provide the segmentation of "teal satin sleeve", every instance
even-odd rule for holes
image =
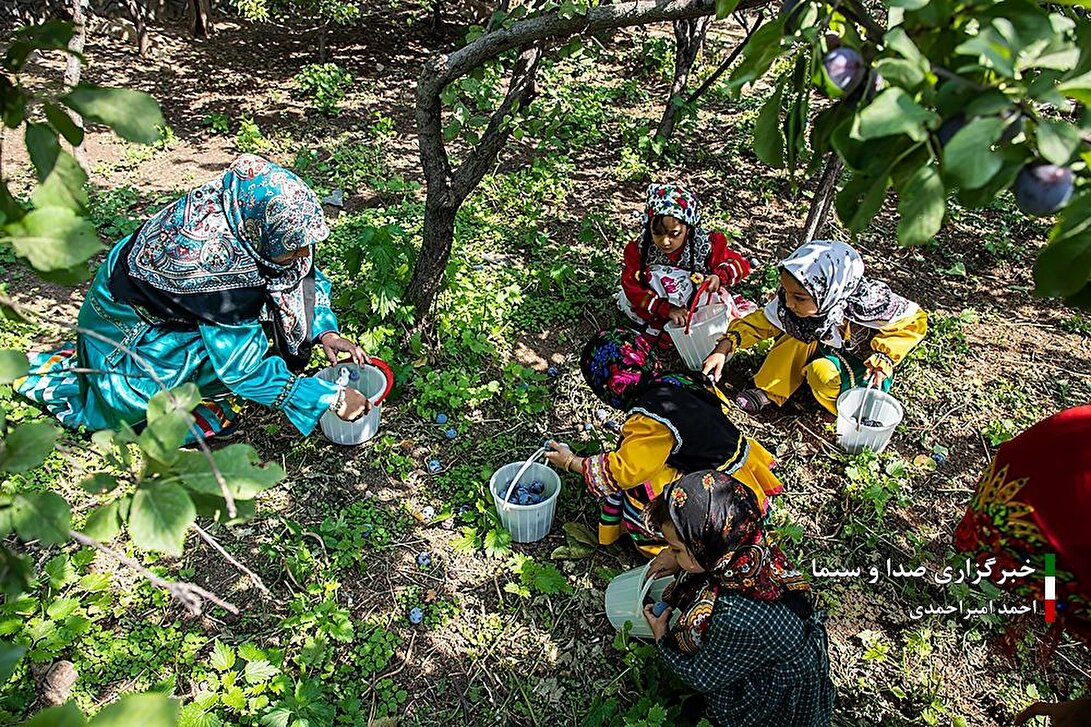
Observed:
[[[316,267],[314,270],[315,274],[315,303],[313,316],[312,329],[315,341],[325,332],[340,332],[337,320],[330,306],[331,284],[328,278]]]
[[[269,347],[268,340],[260,324],[255,321],[249,324],[229,325],[200,325],[200,333],[217,379],[232,392],[248,400],[282,410],[297,429],[304,435],[310,434],[323,414],[337,397],[338,387],[333,383],[310,377],[303,377],[291,373],[282,359],[266,355]]]

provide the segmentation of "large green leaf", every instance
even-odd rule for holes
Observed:
[[[1039,254],[1034,267],[1035,294],[1045,297],[1062,297],[1075,295],[1085,287],[1091,279],[1091,193],[1086,191],[1070,201],[1063,210],[1060,218],[1050,232],[1049,243]]]
[[[38,24],[21,26],[14,34],[14,38],[8,46],[3,65],[10,71],[17,72],[21,70],[31,52],[36,49],[45,50],[67,49],[68,44],[73,34],[73,25],[69,22],[58,20],[52,20]]]
[[[36,188],[32,196],[32,200],[36,208],[67,208],[79,214],[85,210],[88,202],[88,197],[86,189],[87,175],[68,151],[61,150],[48,177]]]
[[[782,168],[784,164],[784,145],[781,131],[779,115],[782,101],[784,81],[782,81],[763,105],[760,110],[754,125],[754,151],[758,158],[767,165],[776,168]]]
[[[716,19],[723,19],[732,13],[738,5],[740,0],[716,0],[715,7]]]
[[[1071,124],[1063,121],[1056,121],[1048,119],[1040,119],[1037,125],[1037,131],[1038,151],[1045,160],[1057,165],[1066,165],[1072,159],[1079,147],[1081,142],[1079,131]]]
[[[850,231],[857,233],[864,230],[881,208],[885,198],[888,181],[888,176],[876,177],[858,172],[852,174],[839,191],[835,199],[835,207],[841,221]]]
[[[25,353],[18,350],[4,349],[0,351],[0,384],[10,384],[16,379],[26,375],[29,368],[29,362]]]
[[[899,242],[904,245],[915,245],[929,242],[940,229],[944,217],[946,201],[944,185],[936,168],[930,163],[919,168],[898,191],[898,209],[900,217],[897,227],[897,234]]]
[[[91,256],[103,249],[93,225],[71,209],[59,207],[47,207],[31,211],[18,221],[7,225],[4,229],[7,234],[4,240],[13,246],[18,254],[26,258],[32,267],[40,271],[64,271],[83,265]]]
[[[40,466],[52,451],[59,435],[57,427],[48,422],[33,422],[19,425],[3,439],[0,449],[0,471],[13,472],[25,472]]]
[[[924,82],[925,76],[924,72],[913,62],[899,58],[881,58],[875,64],[875,69],[886,80],[903,88],[912,89]]]
[[[88,724],[92,727],[176,727],[180,705],[177,700],[161,694],[148,693],[123,695],[119,700],[100,711]]]
[[[66,141],[74,147],[80,146],[84,137],[84,131],[69,115],[63,108],[54,103],[47,102],[42,105],[44,113],[51,126],[64,137]]]
[[[39,182],[44,181],[52,171],[60,150],[60,146],[55,132],[47,126],[37,123],[27,122],[25,132],[25,142],[28,154],[35,169],[36,175]]]
[[[172,464],[181,456],[178,450],[191,430],[193,418],[190,412],[199,403],[201,396],[195,384],[189,383],[168,392],[162,391],[153,396],[148,405],[147,414],[147,428],[140,434],[139,441],[147,456],[160,463]]]
[[[88,722],[73,700],[64,704],[42,710],[29,719],[21,723],[21,727],[83,727]]]
[[[736,66],[727,85],[728,89],[736,92],[745,85],[763,76],[779,56],[783,39],[783,29],[784,17],[779,16],[773,20],[767,22],[752,35],[744,50],[742,61]]]
[[[995,27],[990,26],[982,29],[975,36],[964,42],[955,49],[958,54],[975,57],[980,65],[993,69],[1007,78],[1013,78],[1015,74],[1014,62],[1017,54],[1016,50],[1012,47],[1012,39],[1008,38]]]
[[[122,138],[135,142],[149,144],[158,140],[160,132],[165,123],[158,103],[148,94],[127,89],[109,88],[80,84],[59,100],[88,120],[109,126]]]
[[[918,142],[928,137],[925,125],[937,119],[934,113],[922,107],[900,88],[893,87],[884,90],[876,96],[872,102],[857,114],[852,135],[858,139],[865,140],[903,134]]]
[[[242,500],[248,500],[277,484],[286,475],[279,465],[272,463],[262,467],[257,453],[249,444],[237,443],[213,452],[213,459],[224,478],[233,497]],[[217,496],[222,492],[203,452],[183,452],[175,467],[183,485],[195,492]]]
[[[108,542],[114,539],[120,532],[122,525],[123,517],[129,506],[130,498],[126,496],[118,498],[100,506],[88,516],[87,520],[81,531],[98,542]]]
[[[134,543],[142,549],[162,552],[176,556],[181,555],[186,534],[196,517],[194,505],[183,488],[173,483],[148,483],[138,488],[132,499],[129,516],[129,532]]]
[[[5,684],[11,676],[16,666],[26,650],[24,647],[5,641],[0,641],[0,685]]]
[[[10,600],[15,599],[19,594],[27,592],[30,587],[31,569],[33,564],[30,559],[14,552],[5,546],[0,545],[0,591]]]
[[[969,189],[975,189],[985,185],[1001,169],[1003,161],[1000,155],[993,151],[992,146],[998,139],[1004,127],[1004,121],[997,117],[983,117],[972,120],[954,135],[943,150],[943,164],[944,174],[959,186]]]
[[[1065,96],[1086,105],[1091,105],[1091,70],[1080,75],[1062,82],[1056,89]]]
[[[51,492],[17,494],[13,499],[11,514],[11,521],[15,531],[21,539],[26,541],[37,540],[43,545],[55,545],[68,541],[71,518],[71,512],[68,503],[58,494]]]
[[[194,383],[186,383],[172,389],[168,392],[159,392],[150,399],[147,408],[147,419],[149,423],[157,421],[161,417],[166,416],[174,412],[190,413],[200,402],[202,397],[199,389]]]

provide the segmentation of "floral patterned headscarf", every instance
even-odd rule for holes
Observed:
[[[649,340],[635,331],[621,327],[601,331],[589,340],[581,353],[580,366],[584,377],[589,386],[602,401],[617,409],[626,410],[637,392],[661,369]]]
[[[1066,410],[1042,421],[1000,447],[973,494],[967,510],[954,535],[955,548],[974,557],[979,565],[994,557],[993,577],[1000,577],[1002,569],[1015,570],[1027,563],[1038,572],[1033,577],[1008,579],[999,586],[1031,600],[1044,600],[1045,554],[1055,554],[1055,621],[1042,656],[1048,658],[1056,644],[1062,628],[1091,646],[1091,512],[1091,404]]]
[[[689,228],[686,238],[688,268],[692,271],[702,266],[707,260],[711,252],[711,242],[708,232],[701,226],[701,208],[697,197],[685,186],[674,182],[662,184],[650,184],[646,191],[644,242],[642,246],[642,267],[654,264],[672,266],[674,265],[663,251],[650,243],[650,236],[653,219],[660,215],[671,216],[681,221]]]
[[[680,538],[704,572],[699,574],[683,573],[664,591],[664,600],[684,609],[673,632],[680,650],[692,653],[702,645],[717,596],[725,590],[733,590],[756,600],[777,601],[789,593],[807,594],[809,587],[801,573],[794,568],[780,548],[767,540],[762,525],[764,517],[754,492],[733,477],[718,471],[704,471],[686,475],[666,487],[661,495],[667,505],[670,520]]]

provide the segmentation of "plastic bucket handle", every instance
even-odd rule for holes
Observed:
[[[692,320],[694,314],[702,293],[706,294],[707,297],[706,304],[711,303],[713,294],[708,289],[710,283],[710,279],[706,277],[699,286],[690,305],[687,316],[687,321],[685,329],[685,335],[689,335],[691,330]]]
[[[859,433],[862,423],[862,414],[864,407],[868,401],[869,397],[874,398],[872,393],[875,388],[870,380],[865,388],[865,392],[861,399],[860,403],[857,408],[854,418],[856,426],[855,431]]]
[[[509,498],[512,491],[517,485],[520,479],[534,462],[545,453],[546,449],[544,446],[539,449],[525,461],[510,483],[503,499],[503,509],[506,511],[510,509],[510,502]]]
[[[393,373],[389,365],[385,361],[371,356],[364,366],[370,366],[379,370],[383,375],[386,383],[384,389],[376,396],[371,399],[371,404],[376,405],[380,404],[387,398],[391,391],[395,382]]]

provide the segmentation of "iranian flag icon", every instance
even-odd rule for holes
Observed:
[[[1045,578],[1044,593],[1045,621],[1050,624],[1054,623],[1056,615],[1055,574],[1055,553],[1045,554]]]

